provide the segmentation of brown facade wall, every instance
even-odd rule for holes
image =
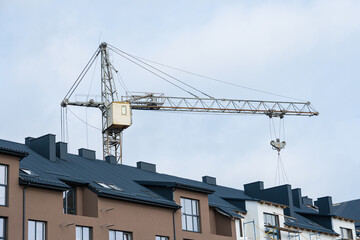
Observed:
[[[199,200],[200,219],[201,231],[200,233],[191,232],[182,230],[181,214],[181,210],[177,211],[175,215],[176,223],[176,232],[177,240],[183,239],[210,240],[228,240],[236,238],[235,227],[235,221],[233,220],[229,221],[231,232],[231,236],[222,236],[214,234],[214,231],[210,230],[214,227],[213,220],[214,215],[209,210],[208,199],[208,195],[206,194],[183,190],[177,189],[174,193],[174,199],[176,203],[180,205],[180,199],[181,197]]]
[[[22,239],[22,188],[19,184],[19,158],[0,154],[0,164],[7,165],[8,167],[8,206],[0,206],[0,216],[7,217],[7,222],[8,230],[7,234],[9,239]],[[10,226],[16,226],[16,231],[9,231],[12,227]]]

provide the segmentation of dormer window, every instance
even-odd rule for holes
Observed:
[[[181,202],[182,225],[182,229],[186,231],[199,232],[200,232],[200,220],[199,205],[199,201],[197,200],[185,198],[180,198]]]
[[[352,230],[347,228],[341,228],[341,239],[346,240],[351,240],[353,239]]]

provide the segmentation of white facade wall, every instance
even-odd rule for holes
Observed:
[[[265,233],[264,220],[264,213],[275,214],[279,216],[279,221],[280,227],[284,227],[284,218],[283,214],[284,214],[282,207],[277,207],[273,205],[269,205],[254,201],[246,201],[246,205],[247,213],[244,217],[243,222],[249,224],[245,224],[243,228],[245,231],[245,239],[252,240],[261,239],[265,239],[266,235]],[[287,233],[281,233],[281,238],[287,237]],[[250,222],[254,220],[254,224],[247,222]],[[255,223],[255,236],[254,233],[254,225]]]
[[[345,228],[353,230],[352,231],[353,240],[354,239],[356,239],[355,223],[353,222],[342,220],[336,218],[332,218],[332,222],[333,230],[339,234],[340,234],[340,237],[338,238],[341,238],[341,228]]]
[[[248,224],[243,225],[244,236],[241,239],[238,235],[236,240],[258,240],[266,238],[265,232],[264,221],[264,213],[275,214],[279,215],[279,221],[280,227],[288,228],[284,223],[285,221],[284,212],[281,207],[272,206],[255,201],[246,201],[246,205],[247,213],[242,220],[243,222]],[[290,238],[288,232],[281,231],[281,240],[328,240],[341,239],[341,236],[337,237],[332,236],[321,233],[322,234],[314,234],[314,232],[304,230],[300,230],[299,238],[292,233]],[[334,218],[332,218],[332,223],[334,231],[341,235],[341,227],[345,228],[352,229],[354,240],[356,235],[355,232],[355,224],[352,222],[342,220]],[[255,236],[254,233],[254,225],[255,223]],[[254,224],[250,223],[248,223],[254,221]]]

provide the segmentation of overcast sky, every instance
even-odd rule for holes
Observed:
[[[107,42],[129,53],[172,66],[244,86],[312,102],[320,113],[319,117],[285,117],[285,134],[287,145],[281,154],[290,184],[294,187],[301,187],[303,194],[313,198],[331,195],[336,202],[360,198],[360,193],[357,189],[360,162],[358,157],[360,128],[359,64],[360,60],[360,1],[334,0],[312,1],[215,1],[210,0],[186,1],[159,0],[151,1],[48,1],[44,0],[24,1],[10,1],[0,0],[0,97],[1,103],[0,138],[23,143],[26,136],[36,137],[49,133],[55,134],[60,141],[60,102],[100,43]],[[269,122],[267,116],[219,115],[203,115],[134,111],[132,126],[124,132],[124,163],[133,166],[140,160],[157,164],[157,171],[199,180],[205,175],[215,176],[219,184],[242,189],[245,183],[261,180],[265,182],[265,187],[274,187],[277,153],[271,149]],[[112,56],[113,64],[130,90],[141,92],[147,91],[164,93],[169,96],[190,96],[185,93],[119,58]],[[277,100],[290,100],[270,95],[222,84],[164,68],[169,73],[216,97],[223,98]],[[87,147],[97,151],[97,156],[102,157],[101,134],[98,130],[88,127],[69,113],[69,151],[76,154],[78,148]],[[91,70],[73,96],[78,98],[83,94],[100,95],[99,62],[96,70]],[[70,108],[75,114],[90,124],[100,128],[100,110],[94,109]],[[119,95],[125,95],[124,90],[117,84]]]

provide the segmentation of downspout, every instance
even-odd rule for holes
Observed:
[[[26,198],[25,197],[26,189],[30,184],[29,182],[27,185],[23,187],[23,224],[22,229],[23,227],[22,234],[23,238],[21,239],[25,240],[25,202]]]
[[[173,212],[173,228],[174,236],[174,240],[176,240],[176,233],[175,218],[175,212],[179,209],[175,209]]]

